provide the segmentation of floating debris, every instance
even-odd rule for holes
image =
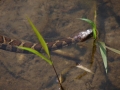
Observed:
[[[80,64],[79,63],[76,67],[80,68],[90,73],[94,74],[91,70],[87,68]]]

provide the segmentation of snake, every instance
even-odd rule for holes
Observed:
[[[0,49],[12,52],[23,53],[29,53],[28,51],[20,49],[20,48],[17,47],[19,46],[26,47],[34,49],[38,51],[39,52],[44,52],[44,50],[41,45],[40,43],[33,43],[28,41],[24,41],[16,39],[12,39],[3,35],[0,35]],[[92,33],[93,33],[92,29],[88,29],[84,31],[82,31],[78,33],[74,36],[72,37],[68,37],[58,40],[52,42],[48,42],[47,44],[49,51],[51,51],[59,49],[63,47],[68,46],[72,44],[79,43],[77,42],[82,42],[92,37]]]

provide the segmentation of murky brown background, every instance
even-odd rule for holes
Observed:
[[[87,23],[75,18],[80,18],[84,17],[93,20],[94,16],[94,9],[95,9],[93,0],[35,0],[0,0],[0,34],[5,35],[9,37],[23,40],[27,40],[33,42],[38,42],[36,37],[27,21],[26,16],[30,18],[46,40],[49,41],[69,36],[72,36],[77,33],[81,31],[86,29],[91,28]],[[52,67],[47,63],[36,56],[31,54],[21,54],[0,50],[0,90],[57,90],[60,88],[56,82],[56,77]],[[95,57],[95,59],[91,68],[94,74],[87,73],[86,75],[79,79],[74,79],[85,71],[77,68],[72,69],[65,74],[65,80],[62,84],[65,90],[120,90],[120,71],[119,67],[120,63],[119,58],[120,60],[120,55],[114,53],[108,50],[108,72],[106,76],[101,56],[98,48]],[[120,47],[120,11],[119,0],[97,0],[97,24],[99,32],[100,40],[104,41],[109,46],[120,50],[119,45]],[[57,70],[58,74],[61,74],[63,70],[73,65],[77,62],[79,62],[86,67],[90,68],[90,62],[92,42],[93,41],[89,40],[83,43],[87,44],[87,47],[80,47],[77,45],[73,45],[69,47],[64,48],[61,50],[69,54],[73,53],[76,58],[67,57],[53,53],[52,52],[52,57],[55,66]]]

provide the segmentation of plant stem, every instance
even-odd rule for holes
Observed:
[[[64,90],[64,88],[63,88],[61,83],[60,82],[59,77],[55,68],[53,64],[52,65],[52,66],[54,70],[58,80],[60,87],[61,90]]]

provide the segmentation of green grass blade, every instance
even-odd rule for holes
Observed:
[[[51,65],[52,65],[52,61],[48,59],[36,50],[35,50],[31,48],[18,46],[20,47],[17,48],[22,49],[28,51],[40,57]]]
[[[93,34],[94,39],[96,39],[97,35],[96,30],[96,24],[92,21],[88,19],[84,18],[77,18],[87,22],[92,26]]]
[[[120,54],[120,50],[117,50],[113,48],[106,46],[106,48],[118,54]]]
[[[88,22],[93,28],[94,26],[94,22],[88,19],[84,18],[79,18],[82,20]]]
[[[29,18],[27,18],[31,26],[37,37],[39,41],[46,53],[49,57],[50,59],[50,55],[47,44],[46,43],[42,36],[38,31],[37,29]]]
[[[103,42],[98,42],[98,46],[100,47],[100,50],[103,61],[106,72],[107,74],[107,59],[106,50],[105,43]]]

